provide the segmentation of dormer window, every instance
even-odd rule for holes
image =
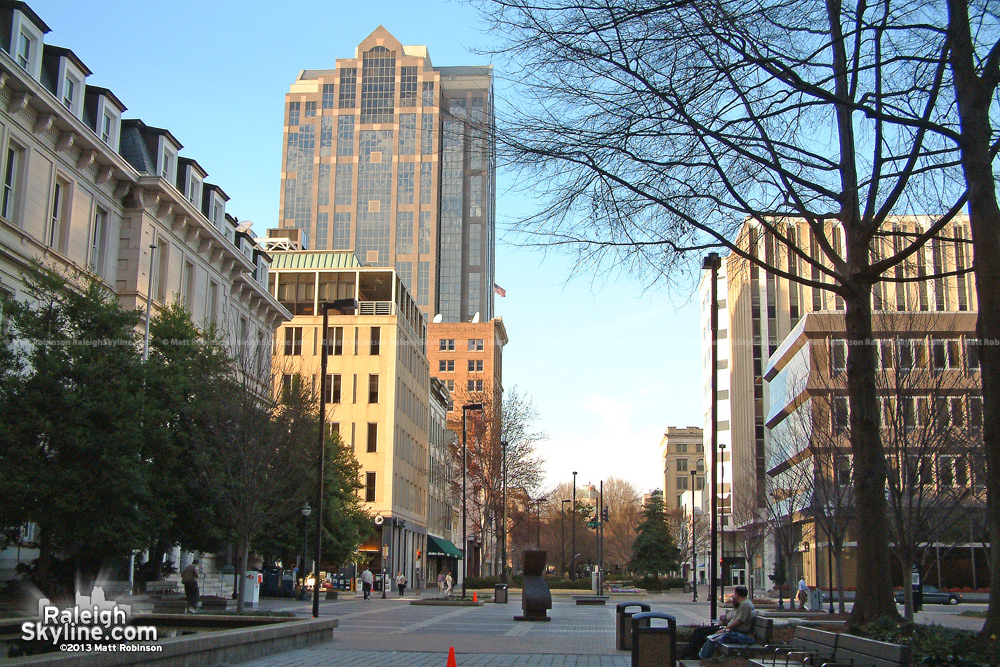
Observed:
[[[93,123],[92,127],[99,139],[113,151],[118,151],[120,137],[122,106],[110,90],[89,86],[81,87],[87,119]]]
[[[221,203],[217,201],[214,201],[212,209],[212,221],[216,226],[221,227],[223,216],[224,209]]]
[[[33,48],[33,42],[30,36],[26,34],[22,31],[19,36],[16,56],[18,64],[25,70],[29,70]]]
[[[105,112],[102,117],[100,133],[101,139],[103,142],[110,145],[115,119],[109,114]]]
[[[177,149],[168,140],[166,136],[161,135],[159,139],[159,176],[167,180],[172,184],[176,184]]]
[[[200,208],[200,204],[202,188],[202,181],[192,174],[190,178],[187,197],[190,203],[197,208]]]
[[[37,26],[30,17],[20,10],[14,10],[12,19],[8,25],[12,57],[31,77],[39,81],[41,77],[43,42],[43,34],[48,31],[47,26]]]
[[[173,165],[172,161],[172,157],[169,152],[164,152],[163,158],[161,166],[161,171],[160,175],[164,178],[169,179],[172,169]]]
[[[66,76],[64,81],[63,92],[63,103],[66,108],[72,110],[74,107],[75,96],[77,92],[78,82],[70,76]]]

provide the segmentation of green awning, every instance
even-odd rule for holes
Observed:
[[[438,538],[428,534],[427,537],[427,555],[431,557],[442,557],[455,558],[461,560],[463,556],[460,550],[451,542],[443,538]]]
[[[274,251],[272,255],[271,269],[319,270],[324,269],[347,268],[358,268],[362,266],[353,251],[324,251],[286,252]]]

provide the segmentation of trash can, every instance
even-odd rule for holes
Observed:
[[[508,584],[496,584],[494,587],[494,602],[500,604],[508,604]]]
[[[633,615],[631,619],[632,631],[632,667],[676,667],[676,619],[671,615],[659,612],[641,612]],[[655,620],[666,621],[665,625],[655,626],[651,623]]]
[[[686,593],[691,593],[692,589],[692,586],[690,581],[685,581],[683,584],[683,592]]]
[[[645,612],[649,612],[650,608],[649,604],[637,602],[624,602],[616,604],[616,650],[631,650],[632,646],[632,629],[631,620],[634,613]],[[629,608],[637,608],[639,612],[633,611],[628,611]]]
[[[808,596],[809,611],[818,612],[822,611],[823,599],[823,591],[818,588],[809,589]]]
[[[261,585],[263,581],[263,574],[255,571],[248,571],[245,576],[245,597],[244,601],[247,606],[252,607],[257,607],[259,603]]]

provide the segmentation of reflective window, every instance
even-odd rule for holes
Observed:
[[[288,125],[292,127],[299,125],[300,119],[300,102],[290,102],[288,109]]]
[[[416,114],[400,114],[399,119],[399,155],[414,155],[416,152]]]
[[[422,87],[422,102],[423,106],[433,106],[435,103],[435,83],[432,81],[428,82],[423,82]]]
[[[433,175],[434,163],[430,162],[423,162],[420,166],[420,204],[433,204]]]
[[[328,242],[328,213],[318,213],[317,217],[315,239],[312,247],[317,250],[325,250]]]
[[[417,302],[419,306],[424,306],[429,305],[429,288],[430,284],[429,273],[430,263],[422,261],[418,263],[418,277]]]
[[[413,286],[413,266],[412,262],[407,261],[405,262],[396,262],[396,270],[399,277],[410,294],[414,295]],[[398,239],[397,242],[397,254],[399,253],[398,248]]]
[[[421,118],[421,154],[433,154],[434,114],[423,114]]]
[[[339,108],[354,108],[356,104],[356,68],[346,68],[341,71],[340,75],[339,98]]]
[[[430,245],[431,231],[431,211],[420,211],[419,216],[418,243],[419,243],[418,252],[422,254],[429,254],[431,251]]]
[[[412,204],[414,200],[415,163],[408,163],[402,162],[398,163],[397,182],[397,203],[401,205],[404,204]]]
[[[325,157],[331,155],[333,140],[333,128],[334,116],[325,116],[321,119],[320,142],[320,155]]]
[[[483,176],[473,176],[468,179],[469,187],[469,203],[468,205],[470,217],[482,217],[482,194]]]
[[[320,164],[318,171],[317,206],[325,206],[330,204],[330,191],[331,169],[332,165],[328,164]]]
[[[411,107],[416,106],[417,100],[417,67],[401,67],[400,90],[400,107]]]
[[[338,117],[337,152],[337,156],[352,156],[354,153],[354,116],[343,115]]]
[[[348,250],[352,249],[351,240],[351,212],[334,212],[333,235],[333,241],[332,250]]]
[[[286,179],[284,218],[292,221],[296,228],[311,229],[312,199],[313,159],[315,151],[315,125],[307,124],[299,126],[299,132],[289,132],[286,165],[286,170],[289,175]]]
[[[392,206],[391,196],[394,137],[392,130],[360,131],[359,136],[359,153],[355,250],[359,260],[364,264],[386,266],[390,260],[389,249]]]
[[[381,46],[377,46],[363,54],[361,93],[361,123],[375,123],[392,122],[394,114],[395,74],[395,53]]]
[[[314,101],[307,101],[305,104],[305,117],[316,117],[317,113],[317,103]]]
[[[334,201],[335,205],[350,205],[352,201],[353,169],[353,164],[349,163],[337,163],[336,168],[335,197]]]
[[[413,254],[413,212],[409,211],[397,211],[396,238],[396,254],[400,255]]]
[[[335,105],[335,85],[331,84],[323,84],[322,91],[322,109],[333,109]]]

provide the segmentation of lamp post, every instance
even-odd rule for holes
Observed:
[[[563,499],[561,502],[560,513],[561,511],[561,539],[560,543],[561,549],[561,564],[560,576],[566,572],[565,547],[565,504],[572,502],[568,499]]]
[[[307,502],[301,511],[304,518],[304,544],[302,560],[302,584],[299,599],[303,600],[305,595],[307,575],[308,543],[308,528],[309,524],[308,519],[312,511],[310,506]]]
[[[710,588],[710,616],[713,622],[718,618],[717,609],[718,597],[716,593],[717,581],[716,572],[717,562],[717,516],[718,498],[717,469],[715,465],[716,450],[718,443],[718,300],[717,292],[718,271],[721,266],[720,256],[714,252],[706,255],[703,261],[703,269],[711,271],[710,298],[711,346],[711,463],[712,471],[711,494],[711,554],[709,566]]]
[[[828,587],[830,591],[829,613],[834,614],[833,589],[833,570],[832,547],[831,541],[828,534],[827,538],[828,566]]]
[[[604,578],[603,558],[604,548],[604,525],[606,508],[603,502],[603,479],[600,482],[600,490],[598,520],[599,543],[598,556],[598,594],[603,596]]]
[[[468,573],[468,562],[467,515],[467,413],[471,410],[479,411],[483,408],[482,403],[469,403],[462,406],[462,525],[463,545],[462,549],[463,559],[462,596],[464,600],[466,593],[466,581]]]
[[[698,601],[697,584],[696,538],[695,529],[696,529],[695,518],[695,492],[696,470],[690,471],[691,481],[691,493],[692,497],[691,508],[691,551],[692,573],[692,602]]]
[[[725,540],[726,528],[724,520],[725,516],[726,503],[722,502],[720,509],[720,517],[719,536],[721,543],[721,556],[719,565],[720,569],[719,574],[719,584],[720,588],[719,597],[724,603],[724,591],[725,587],[724,580],[724,569],[722,562],[725,557]],[[725,443],[719,443],[719,467],[721,480],[720,485],[720,493],[724,495],[725,491],[724,472],[724,457],[726,448]]]
[[[541,525],[540,512],[541,504],[548,499],[545,497],[540,497],[534,501],[536,508],[536,548],[540,550],[540,531]]]
[[[501,441],[502,457],[502,535],[501,539],[502,545],[501,578],[501,583],[507,583],[507,573],[506,566],[508,549],[507,496],[507,450],[508,444],[506,440]]]
[[[319,618],[319,570],[322,553],[322,534],[325,464],[325,424],[326,404],[329,398],[326,391],[326,384],[329,348],[328,332],[329,326],[329,310],[335,310],[341,314],[357,312],[358,304],[356,299],[350,298],[327,302],[322,302],[317,305],[322,312],[320,393],[321,397],[319,408],[318,457],[317,466],[318,470],[317,495],[317,531],[314,570],[314,583],[312,617]]]
[[[571,553],[576,554],[575,547],[575,528],[576,524],[575,520],[577,512],[576,511],[576,483],[577,471],[573,471],[572,503],[571,508],[572,515],[571,520]],[[570,579],[575,581],[575,569],[571,561],[570,574]],[[575,554],[573,560],[575,561]]]
[[[146,302],[142,360],[144,364],[148,361],[150,332],[151,307],[153,284],[154,259],[157,246],[155,240],[150,245],[150,261],[148,275]],[[130,549],[128,583],[129,581],[129,594],[134,594],[135,551]]]

